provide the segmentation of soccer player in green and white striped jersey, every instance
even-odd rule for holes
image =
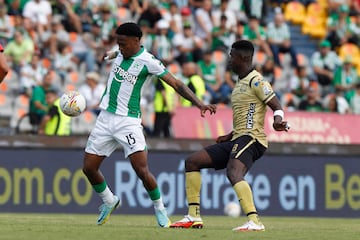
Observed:
[[[158,77],[171,86],[183,97],[187,99],[200,109],[201,116],[205,116],[206,110],[212,114],[216,112],[216,105],[206,105],[194,95],[192,91],[179,80],[166,70],[163,64],[141,46],[140,41],[142,34],[140,27],[137,24],[128,22],[121,25],[116,29],[117,41],[119,51],[115,58],[108,80],[106,89],[102,98],[100,106],[102,110],[98,117],[95,127],[91,132],[85,150],[83,171],[95,190],[103,200],[103,204],[100,208],[100,215],[97,222],[98,226],[104,224],[108,219],[112,211],[120,205],[120,198],[112,193],[99,169],[103,160],[111,154],[120,145],[123,147],[126,159],[128,157],[137,175],[142,181],[144,186],[153,202],[158,225],[162,227],[168,227],[171,223],[167,215],[156,180],[148,168],[147,159],[147,149],[142,127],[141,122],[140,97],[143,84],[153,75]]]

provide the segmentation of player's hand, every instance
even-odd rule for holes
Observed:
[[[278,122],[274,122],[273,125],[274,130],[279,131],[286,131],[286,132],[290,130],[290,126],[287,121],[280,121]]]
[[[201,115],[201,117],[205,117],[205,114],[207,110],[208,112],[209,110],[210,114],[215,114],[216,112],[216,105],[212,104],[208,104],[210,105],[204,105],[200,107]]]
[[[103,60],[111,60],[108,58],[110,58],[108,54],[108,52],[106,53],[104,53],[102,57]]]
[[[103,58],[105,60],[111,60],[117,57],[118,53],[118,51],[110,51],[106,52],[106,53]]]

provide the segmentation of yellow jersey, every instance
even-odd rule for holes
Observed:
[[[254,138],[265,147],[269,147],[264,128],[264,120],[267,109],[267,104],[275,95],[275,94],[269,82],[263,79],[262,75],[254,69],[248,75],[243,78],[238,80],[233,90],[231,98],[233,114],[233,135],[232,140],[233,140],[243,135],[249,135]]]

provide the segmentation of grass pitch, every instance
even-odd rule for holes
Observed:
[[[261,219],[267,229],[263,232],[232,232],[231,229],[242,224],[247,220],[243,216],[237,219],[228,217],[216,216],[203,216],[205,227],[202,229],[163,229],[156,226],[155,216],[145,215],[127,215],[113,214],[108,222],[102,226],[97,226],[95,223],[98,215],[82,214],[14,214],[0,213],[0,240],[19,240],[23,239],[30,240],[70,240],[74,239],[79,240],[146,240],[228,240],[232,239],[281,240],[307,240],[312,239],[323,240],[359,239],[360,233],[360,224],[359,219],[317,218],[308,218],[262,217]],[[183,216],[171,216],[172,221],[179,220]]]

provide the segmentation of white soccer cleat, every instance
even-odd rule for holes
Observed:
[[[232,229],[234,231],[246,232],[247,231],[265,231],[265,228],[263,224],[261,223],[257,224],[255,223],[251,220],[247,222],[243,225]]]

